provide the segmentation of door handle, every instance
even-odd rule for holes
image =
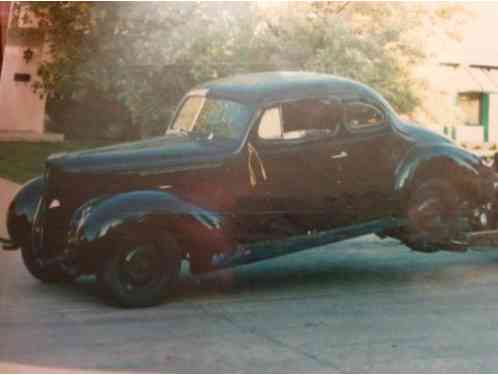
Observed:
[[[331,159],[339,159],[344,158],[348,156],[348,153],[344,151],[342,151],[342,152],[331,156]]]

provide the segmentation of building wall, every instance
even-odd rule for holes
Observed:
[[[445,134],[459,144],[477,148],[481,148],[498,143],[498,67],[478,67],[461,64],[448,65],[433,63],[432,65],[424,67],[420,77],[426,77],[428,88],[421,98],[420,106],[413,116],[416,121],[432,130],[441,132],[441,128],[445,129]],[[476,94],[476,100],[480,100],[477,108],[479,119],[476,120],[472,113],[469,114],[469,107],[465,106],[465,102],[461,102],[461,94]]]
[[[7,31],[7,29],[11,4],[10,2],[2,1],[0,1],[0,65],[2,61],[3,48],[6,43]],[[1,65],[0,68],[1,70]]]
[[[458,143],[470,145],[479,145],[484,144],[484,134],[482,126],[471,126],[462,125],[456,126],[455,133],[455,139]]]
[[[430,123],[444,124],[448,135],[455,139],[457,143],[483,148],[498,143],[498,100],[496,96],[498,89],[498,44],[490,42],[489,35],[495,35],[498,31],[498,3],[486,2],[465,2],[458,5],[461,11],[461,22],[456,23],[450,37],[448,33],[440,32],[435,32],[426,40],[425,51],[429,58],[427,62],[427,69],[422,69],[419,78],[425,81],[428,86],[428,93],[422,102],[421,112],[429,112],[430,122],[419,120],[424,124]],[[481,93],[485,95],[489,94],[488,129],[488,139],[485,143],[485,127],[466,126],[458,105],[458,94],[470,92]],[[449,100],[434,100],[435,93]],[[438,6],[438,3],[432,3],[426,6]]]
[[[45,99],[34,93],[32,87],[32,83],[36,76],[37,69],[44,58],[43,44],[40,43],[36,44],[26,41],[19,40],[8,34],[3,55],[3,60],[0,78],[0,131],[28,131],[38,133],[43,133],[44,129]],[[14,81],[14,77],[15,73],[31,74],[31,82],[18,82]],[[33,52],[33,59],[27,63],[24,59],[24,51],[29,47]],[[9,27],[13,26],[9,23]]]

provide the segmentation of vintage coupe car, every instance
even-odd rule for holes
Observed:
[[[370,233],[397,238],[414,250],[429,252],[440,250],[462,251],[479,242],[491,241],[495,234],[495,170],[486,161],[456,146],[442,136],[403,122],[381,96],[363,84],[329,75],[303,72],[273,72],[237,76],[204,84],[185,95],[165,136],[138,142],[52,156],[47,160],[45,174],[23,185],[11,204],[6,218],[10,239],[3,239],[5,249],[20,249],[27,269],[37,278],[45,282],[68,281],[82,274],[95,274],[104,291],[122,306],[133,307],[158,304],[174,289],[182,259],[188,259],[192,273],[201,273],[262,260]]]

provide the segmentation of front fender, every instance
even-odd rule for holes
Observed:
[[[41,197],[46,190],[45,179],[41,176],[33,179],[24,184],[16,194],[9,206],[6,223],[8,233],[14,244],[21,246],[31,241],[31,230],[37,205]]]
[[[442,179],[449,182],[462,193],[478,198],[483,195],[481,187],[482,184],[481,173],[482,166],[478,157],[462,149],[450,144],[441,144],[419,147],[415,147],[398,167],[396,172],[395,191],[400,195],[402,203],[406,201],[414,190],[419,186],[430,179]]]
[[[185,238],[195,241],[200,240],[206,236],[212,239],[221,236],[223,220],[220,214],[197,207],[170,193],[155,191],[135,191],[111,196],[103,196],[92,200],[83,205],[74,213],[70,222],[68,236],[68,248],[79,254],[88,251],[96,255],[105,248],[111,252],[110,244],[117,239],[134,239],[142,237],[148,239],[160,239],[163,232],[168,232],[181,242],[185,242]]]

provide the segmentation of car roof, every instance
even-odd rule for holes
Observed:
[[[309,72],[298,72],[277,71],[257,73],[242,74],[204,83],[195,89],[207,90],[207,96],[227,99],[243,103],[258,105],[268,103],[300,99],[308,97],[314,97],[348,93],[362,95],[379,99],[379,95],[366,86],[358,82],[332,75]]]

